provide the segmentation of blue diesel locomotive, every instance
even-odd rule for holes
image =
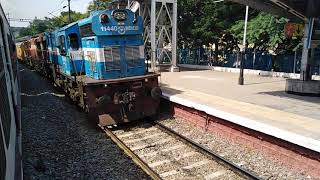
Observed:
[[[143,28],[143,19],[130,10],[118,4],[114,4],[113,7],[107,10],[93,12],[88,18],[75,22],[49,33],[43,33],[45,46],[44,50],[48,51],[47,59],[43,59],[46,70],[50,72],[54,84],[64,89],[71,99],[88,112],[91,120],[98,123],[102,126],[117,124],[140,119],[147,116],[154,116],[159,108],[161,92],[158,82],[159,73],[148,73],[146,67],[144,53]],[[44,47],[42,44],[39,48]]]

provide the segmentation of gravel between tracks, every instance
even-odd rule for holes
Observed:
[[[87,118],[86,114],[77,109],[77,107],[68,102],[62,93],[56,91],[46,80],[20,64],[22,111],[23,154],[24,172],[24,179],[149,179],[149,177],[130,160],[111,140],[106,138],[104,133],[99,132],[96,128],[89,124]]]
[[[239,180],[243,178],[219,164],[215,161],[199,152],[195,149],[190,147],[183,142],[168,134],[164,131],[150,124],[146,123],[131,127],[113,131],[117,136],[156,172],[164,179],[186,179],[190,180],[203,179],[222,179]]]
[[[163,118],[167,120],[160,121],[162,122],[160,123],[191,139],[201,144],[231,161],[237,164],[254,172],[259,175],[264,179],[311,179],[313,178],[307,175],[302,172],[298,172],[290,169],[281,164],[281,163],[266,157],[259,153],[243,146],[226,141],[226,139],[204,131],[198,128],[196,128],[192,125],[178,119],[169,119]]]

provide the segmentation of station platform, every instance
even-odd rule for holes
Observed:
[[[264,77],[253,75],[245,75],[245,84],[242,86],[238,85],[238,73],[219,72],[208,70],[186,70],[181,72],[165,72],[161,73],[161,86],[164,97],[172,102],[203,111],[210,115],[217,117],[248,128],[292,143],[320,153],[320,97],[312,97],[293,95],[285,93],[286,78]]]

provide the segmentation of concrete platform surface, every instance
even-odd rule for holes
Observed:
[[[238,79],[238,74],[232,73],[208,71],[188,71],[171,73],[167,72],[161,74],[161,84],[164,96],[174,102],[198,109],[212,115],[273,136],[316,151],[320,152],[320,97],[308,97],[288,94],[284,92],[285,88],[286,79],[280,78],[265,77],[250,75],[245,75],[245,85],[241,86],[237,85]]]

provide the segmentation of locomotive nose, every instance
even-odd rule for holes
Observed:
[[[153,99],[157,100],[161,100],[160,99],[162,95],[162,90],[158,87],[154,87],[151,91],[151,95]]]

